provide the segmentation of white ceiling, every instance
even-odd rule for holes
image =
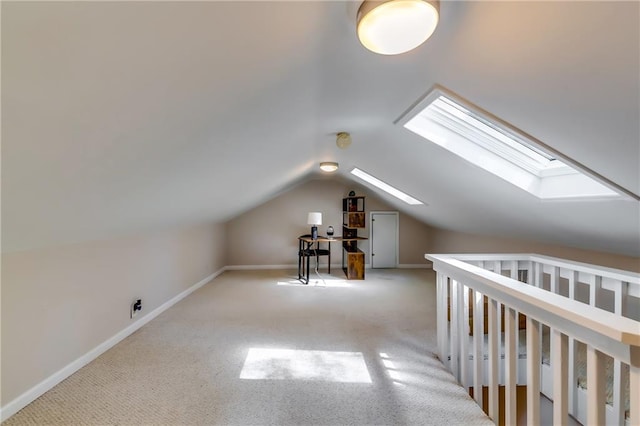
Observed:
[[[440,24],[432,38],[416,51],[393,57],[372,54],[358,44],[353,19],[357,3],[341,2],[86,2],[2,3],[2,249],[12,251],[101,238],[196,222],[227,220],[316,174],[319,160],[338,160],[343,178],[354,165],[426,202],[427,206],[394,205],[426,223],[447,229],[520,238],[640,256],[640,202],[630,201],[543,202],[392,123],[436,83],[446,87],[634,193],[640,195],[640,2],[443,2]],[[354,142],[347,151],[335,147],[335,132],[350,131]]]

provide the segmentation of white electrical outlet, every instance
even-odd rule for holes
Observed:
[[[136,299],[132,302],[130,312],[130,318],[134,318],[142,309],[142,300],[140,299]]]

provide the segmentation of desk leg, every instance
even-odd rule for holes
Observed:
[[[299,244],[298,261],[298,279],[300,280],[302,277],[302,273],[301,269],[302,265],[302,241],[299,240]]]
[[[302,279],[304,275],[304,260],[303,256],[299,254],[298,265],[298,279]]]
[[[308,284],[309,282],[309,277],[310,261],[310,257],[312,256],[306,256],[306,280],[305,284]]]

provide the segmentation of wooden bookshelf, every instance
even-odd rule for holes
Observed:
[[[358,247],[358,241],[367,239],[368,238],[358,236],[358,230],[366,228],[365,196],[355,196],[343,198],[343,243],[343,254],[342,265],[347,279],[356,279],[363,280],[365,272],[365,264],[364,253]]]

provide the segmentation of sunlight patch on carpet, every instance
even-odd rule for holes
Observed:
[[[407,379],[408,374],[399,371],[395,364],[387,353],[379,353],[382,363],[386,370],[389,377],[391,378],[394,385],[402,387],[407,387],[402,381]]]
[[[250,348],[240,375],[240,379],[259,380],[294,380],[325,381],[349,383],[372,383],[371,379],[361,352],[310,351],[306,350],[259,348]]]
[[[278,281],[277,284],[279,286],[285,286],[308,287],[352,287],[352,284],[345,280],[339,279],[322,279],[312,278],[309,280],[309,284],[304,284],[300,280],[282,281]]]

